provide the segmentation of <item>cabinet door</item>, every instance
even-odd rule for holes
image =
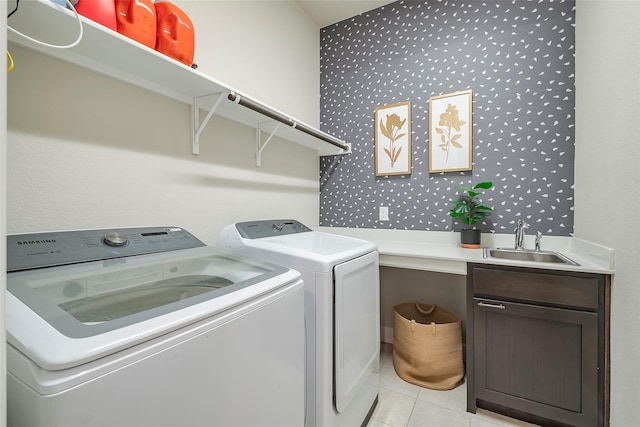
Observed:
[[[571,425],[596,425],[598,414],[598,317],[596,313],[479,298],[474,298],[475,398]]]

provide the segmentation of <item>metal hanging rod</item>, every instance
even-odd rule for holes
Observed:
[[[307,134],[337,147],[345,151],[349,151],[350,148],[348,144],[341,140],[323,132],[314,129],[295,121],[289,117],[282,114],[263,105],[232,92],[228,93],[228,100],[243,106],[266,116],[272,119],[301,131]]]

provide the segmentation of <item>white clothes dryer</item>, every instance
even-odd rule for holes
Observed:
[[[8,267],[6,301],[7,354],[7,402],[9,427],[185,426],[300,427],[304,421],[305,358],[304,325],[304,290],[299,272],[232,254],[204,244],[180,227],[148,227],[131,229],[67,231],[7,236]]]
[[[217,245],[221,248],[294,269],[302,273],[305,292],[306,356],[306,386],[305,427],[350,427],[366,425],[376,406],[380,382],[379,365],[380,338],[379,287],[379,267],[377,246],[371,242],[312,230],[295,220],[267,220],[232,224],[222,230]]]

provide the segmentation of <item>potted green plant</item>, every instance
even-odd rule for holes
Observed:
[[[453,200],[449,201],[455,206],[449,211],[449,215],[454,218],[461,218],[464,224],[472,227],[470,228],[463,228],[461,231],[461,247],[467,248],[477,249],[481,247],[481,231],[474,227],[476,223],[490,216],[493,208],[483,205],[478,196],[485,194],[480,190],[487,190],[493,187],[493,182],[484,181],[476,184],[470,187],[460,186],[456,186],[455,189],[467,193],[458,201]]]

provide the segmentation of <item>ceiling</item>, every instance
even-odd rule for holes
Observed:
[[[393,3],[393,1],[383,0],[296,0],[300,5],[311,17],[318,25],[321,28],[325,27],[387,4]]]

